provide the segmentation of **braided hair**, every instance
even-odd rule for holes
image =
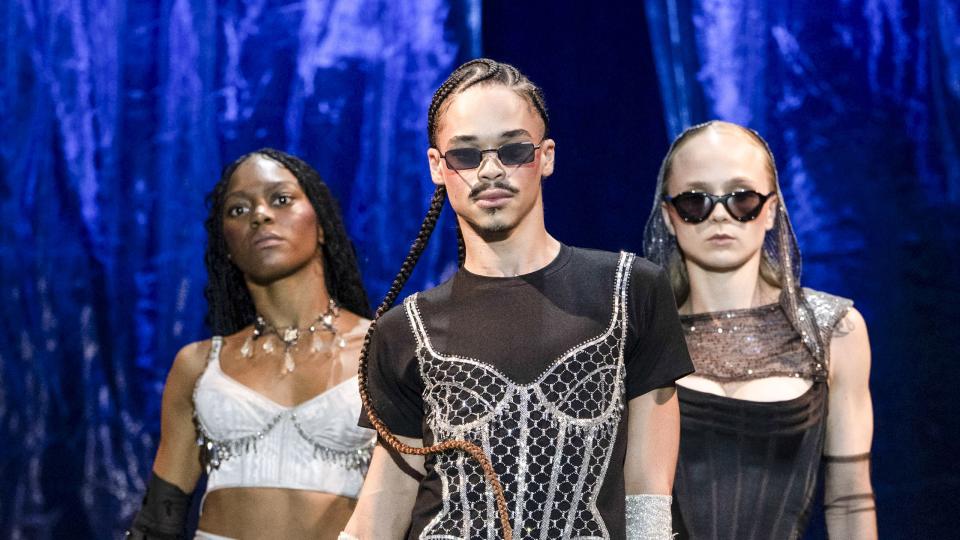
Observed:
[[[359,360],[359,384],[361,398],[369,420],[376,429],[381,440],[397,451],[406,454],[423,456],[457,449],[468,454],[479,463],[495,495],[504,538],[512,538],[509,514],[502,486],[489,459],[477,445],[461,439],[442,441],[429,447],[417,448],[403,444],[386,426],[379,417],[370,399],[367,374],[369,348],[380,317],[390,309],[409,278],[435,227],[446,199],[445,186],[436,186],[426,215],[417,235],[397,275],[385,297],[375,312],[373,321],[365,337]],[[467,62],[456,69],[444,82],[434,94],[428,112],[427,128],[429,144],[434,148],[438,147],[436,137],[443,114],[448,108],[451,97],[477,85],[501,85],[513,90],[536,110],[544,125],[544,139],[549,131],[549,121],[542,91],[512,65],[481,58]],[[466,253],[462,232],[458,229],[458,260],[462,267]]]
[[[249,158],[259,155],[278,162],[293,174],[314,209],[318,223],[324,234],[324,242],[321,246],[325,283],[329,296],[345,309],[367,318],[371,316],[370,304],[363,285],[353,245],[348,236],[341,217],[338,203],[315,169],[299,158],[275,149],[263,148],[242,156],[223,169],[220,179],[207,197],[209,212],[205,225],[208,239],[205,256],[208,279],[204,294],[208,304],[206,323],[215,335],[230,335],[253,323],[256,312],[242,272],[229,260],[227,246],[223,230],[223,211],[229,183],[237,168]]]

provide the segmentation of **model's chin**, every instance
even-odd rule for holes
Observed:
[[[753,258],[748,254],[741,254],[729,252],[723,253],[712,252],[703,257],[692,256],[688,252],[685,257],[707,271],[719,273],[724,273],[738,270],[749,262]]]
[[[510,219],[501,212],[490,212],[478,219],[470,221],[471,228],[480,235],[486,237],[493,235],[500,235],[507,233],[515,228],[516,224],[515,220]]]
[[[292,260],[286,257],[268,257],[263,260],[258,261],[243,271],[247,280],[256,284],[265,286],[277,281],[288,277],[298,272],[304,268],[309,261]]]

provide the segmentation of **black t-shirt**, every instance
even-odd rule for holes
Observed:
[[[517,387],[535,383],[562,360],[591,363],[591,356],[563,358],[572,351],[607,332],[613,345],[598,344],[593,354],[622,349],[622,368],[622,398],[627,401],[664,386],[693,371],[666,272],[646,260],[636,258],[622,276],[627,285],[622,294],[617,291],[618,267],[630,259],[612,253],[561,246],[560,254],[544,268],[523,276],[498,278],[475,275],[463,269],[442,285],[417,295],[414,314],[404,306],[396,306],[381,318],[371,343],[368,372],[369,392],[377,413],[394,434],[423,439],[425,444],[436,442],[427,417],[437,412],[428,407],[422,355],[426,354],[425,339],[434,354],[470,360],[480,371],[458,375],[465,386],[491,384],[487,372]],[[612,539],[622,537],[624,504],[623,463],[626,446],[627,409],[623,407],[612,439],[613,445],[595,504]],[[429,455],[413,515],[410,537],[416,537],[443,507],[443,489],[435,457]],[[493,401],[479,388],[475,398],[466,396],[463,408]],[[623,331],[612,332],[615,320],[622,320]],[[614,310],[619,298],[623,298],[624,310]],[[369,426],[364,412],[360,424]],[[579,381],[564,381],[573,388]]]

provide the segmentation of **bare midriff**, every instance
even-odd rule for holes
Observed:
[[[198,528],[209,533],[243,540],[304,539],[335,539],[347,522],[356,504],[356,499],[314,491],[279,488],[225,488],[208,493],[205,499]]]

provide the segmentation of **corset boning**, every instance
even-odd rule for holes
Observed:
[[[681,533],[680,538],[743,539],[791,539],[800,537],[807,523],[816,484],[825,431],[827,385],[817,381],[806,393],[792,400],[777,402],[754,402],[713,395],[678,386],[681,412],[681,445],[675,484],[674,525]]]
[[[609,465],[624,407],[624,342],[626,334],[625,295],[632,256],[623,254],[618,268],[611,322],[603,334],[573,347],[550,364],[532,383],[518,384],[494,367],[476,359],[444,355],[433,349],[417,308],[416,296],[408,298],[406,309],[418,341],[418,356],[424,385],[426,423],[432,440],[463,439],[479,444],[492,461],[505,490],[515,538],[609,538],[595,501]],[[436,455],[432,466],[441,479],[443,508],[426,527],[419,538],[501,538],[494,499],[479,464],[461,452],[448,452]]]

